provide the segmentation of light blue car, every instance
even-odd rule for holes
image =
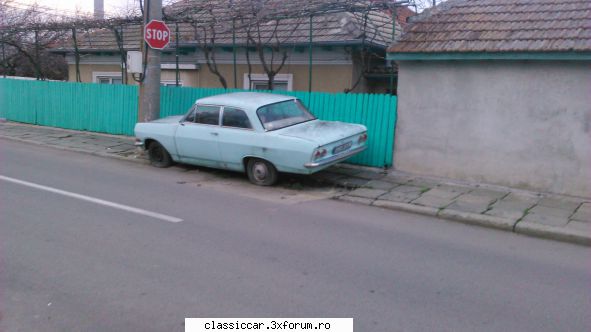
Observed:
[[[366,149],[367,133],[364,125],[317,120],[299,100],[294,97],[274,94],[247,92],[239,92],[219,95],[198,99],[185,116],[173,116],[145,123],[138,123],[135,127],[136,145],[142,146],[147,150],[151,164],[157,167],[168,167],[174,162],[245,172],[253,184],[269,186],[275,183],[279,172],[306,174],[314,173],[348,158]]]

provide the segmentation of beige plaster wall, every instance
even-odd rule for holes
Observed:
[[[314,65],[312,75],[312,91],[335,92],[342,92],[346,89],[351,87],[353,79],[353,71],[351,65]],[[217,77],[209,71],[205,64],[198,70],[181,70],[181,80],[184,86],[201,87],[222,87]],[[308,65],[285,65],[280,74],[293,74],[293,90],[298,91],[308,91]],[[120,72],[120,65],[97,65],[81,64],[80,67],[81,78],[82,82],[92,82],[93,72]],[[230,64],[222,64],[217,66],[226,79],[229,88],[234,88],[234,81],[233,66]],[[239,64],[237,67],[237,88],[243,88],[244,75],[248,72],[248,66]],[[162,70],[161,80],[175,80],[175,70]],[[75,81],[75,65],[69,65],[69,81]],[[252,74],[264,74],[263,68],[258,65],[252,65]],[[129,84],[136,84],[129,74],[128,79]]]

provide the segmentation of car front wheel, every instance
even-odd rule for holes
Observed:
[[[265,186],[270,186],[274,184],[277,180],[278,176],[277,171],[273,165],[267,161],[260,159],[253,158],[248,160],[247,167],[247,172],[250,182],[256,185]]]
[[[168,167],[172,165],[172,160],[169,154],[166,150],[160,143],[156,142],[152,142],[148,148],[148,152],[149,158],[151,165],[156,167],[163,168]]]

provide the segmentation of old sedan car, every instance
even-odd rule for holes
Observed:
[[[157,167],[166,167],[175,162],[246,172],[250,181],[257,185],[271,185],[275,183],[279,172],[311,174],[348,158],[366,149],[367,132],[363,125],[338,122],[321,121],[315,118],[297,98],[274,94],[247,92],[237,92],[198,99],[185,116],[173,116],[145,123],[139,123],[135,125],[136,144],[142,146],[147,150],[151,164]]]

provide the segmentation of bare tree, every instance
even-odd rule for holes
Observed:
[[[34,28],[29,31],[12,30],[8,28],[0,29],[0,41],[3,51],[3,73],[11,75],[36,77],[40,79],[52,78],[57,79],[64,79],[67,72],[67,67],[63,58],[47,52],[49,48],[64,40],[65,31],[54,31],[38,28]],[[17,26],[26,24],[34,27],[42,24],[52,19],[46,12],[35,5],[24,8],[17,6],[18,3],[10,0],[0,0],[0,27],[6,27]]]
[[[257,19],[257,12],[255,11],[252,19],[246,29],[247,48],[246,49],[247,60],[249,71],[249,82],[251,77],[251,70],[252,66],[250,61],[249,48],[253,46],[263,69],[268,78],[267,85],[268,90],[275,90],[275,78],[279,72],[283,69],[289,56],[285,41],[289,40],[298,29],[302,23],[301,18],[267,20],[261,19]],[[288,31],[280,31],[280,27]]]
[[[216,76],[224,89],[228,88],[227,80],[219,70],[216,59],[216,53],[217,49],[216,44],[218,31],[220,28],[217,21],[216,16],[213,11],[213,6],[209,6],[206,10],[209,15],[210,19],[208,23],[199,25],[195,23],[190,23],[194,30],[194,35],[197,45],[204,55],[207,66],[210,72]]]
[[[411,3],[412,7],[414,7],[415,12],[420,12],[426,9],[428,9],[434,7],[439,4],[447,0],[413,0]]]

